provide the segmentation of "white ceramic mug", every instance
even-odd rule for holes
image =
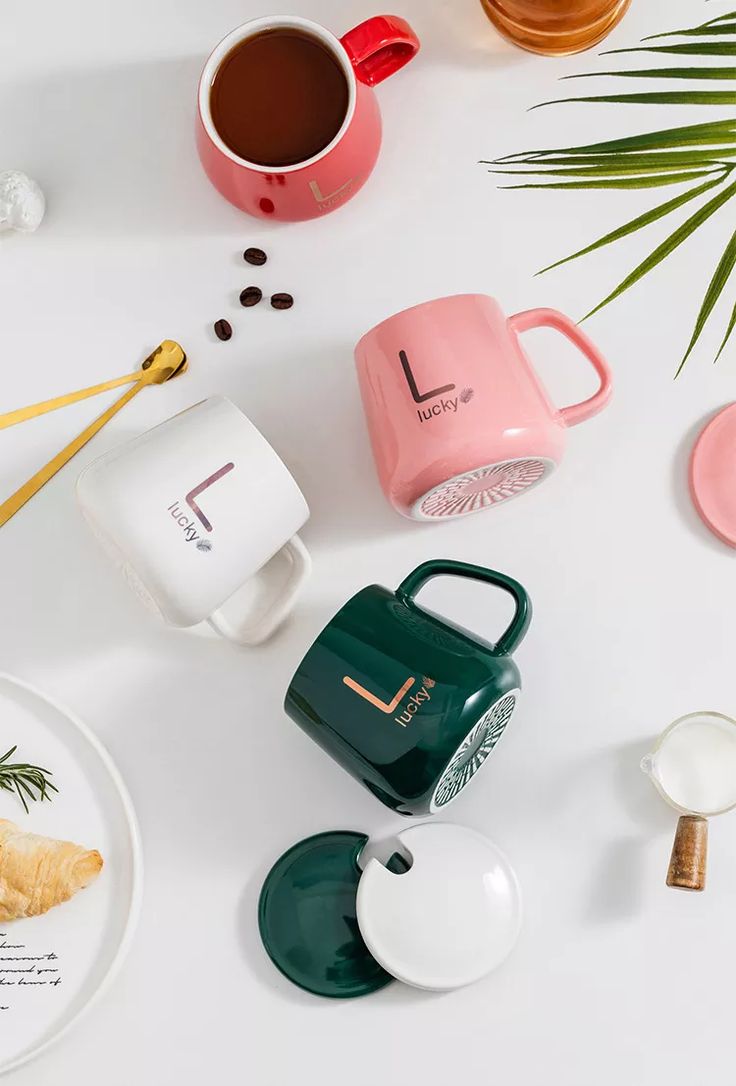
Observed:
[[[307,503],[292,475],[268,442],[234,403],[219,395],[200,402],[144,434],[102,456],[83,471],[77,483],[77,494],[83,513],[103,545],[139,595],[172,626],[189,627],[207,620],[219,634],[246,645],[258,644],[269,637],[290,612],[311,569],[310,556],[297,534],[310,515]],[[252,580],[277,554],[289,560],[289,571],[273,598],[252,603]],[[222,607],[233,598],[232,605],[227,616]]]

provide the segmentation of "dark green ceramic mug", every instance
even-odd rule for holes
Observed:
[[[520,688],[520,675],[511,655],[528,630],[532,605],[523,587],[510,577],[483,567],[447,560],[435,560],[419,565],[394,592],[378,585],[369,586],[352,597],[323,630],[302,661],[289,686],[284,710],[327,752],[386,805],[405,815],[424,815],[444,809],[470,781],[492,751],[514,712]],[[512,595],[517,606],[511,625],[494,645],[419,606],[414,597],[429,579],[441,575],[468,577],[503,589]]]

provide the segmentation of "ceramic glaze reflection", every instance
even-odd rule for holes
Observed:
[[[736,725],[727,718],[715,714],[701,713],[685,718],[663,737],[661,745],[651,759],[650,772],[667,798],[679,808],[696,813],[709,814],[724,810],[736,804]]]

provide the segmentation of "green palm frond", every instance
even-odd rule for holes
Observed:
[[[580,190],[587,189],[591,190],[600,189],[638,189],[653,188],[685,183],[683,182],[712,175],[712,171],[703,170],[677,174],[670,174],[661,176],[631,177],[600,179],[592,179],[563,182],[542,182],[500,186],[503,189],[510,190],[533,189]]]
[[[730,34],[736,32],[736,22],[732,21],[732,16],[729,14],[724,22],[720,23],[715,22],[708,24],[704,24],[698,27],[669,32],[661,34],[649,36],[641,40],[647,41],[658,40],[664,38],[678,36],[717,36]]]
[[[696,56],[736,56],[736,42],[688,42],[657,46],[642,46],[625,49],[609,50],[600,55],[609,56],[636,53],[653,53],[663,55]]]
[[[706,293],[691,339],[690,343],[677,371],[679,374],[692,351],[715,305],[728,281],[736,263],[736,232],[734,232],[723,254]]]
[[[659,92],[645,92],[626,94],[577,97],[558,99],[532,106],[531,111],[549,106],[575,102],[653,105],[696,105],[700,106],[719,105],[736,105],[736,92],[726,91],[663,91]]]
[[[721,191],[698,210],[680,226],[620,284],[601,302],[592,309],[583,319],[587,319],[620,296],[672,253],[706,221],[722,207],[736,192],[736,182]],[[688,355],[702,327],[694,337],[688,350]]]
[[[550,155],[584,155],[591,154],[628,153],[636,151],[654,150],[690,146],[704,147],[710,145],[727,145],[736,142],[736,119],[686,126],[570,148],[562,148],[542,150],[512,154],[492,161],[482,160],[484,164],[508,163],[515,160],[526,161],[531,159],[538,160]]]
[[[734,306],[729,324],[714,361],[717,362],[721,355],[736,325],[736,303]],[[678,371],[678,375],[682,368],[683,362]]]
[[[682,29],[649,36],[641,40],[646,41],[675,36],[683,36],[714,35],[731,32],[731,28],[736,29],[736,13],[730,12],[692,28]],[[723,30],[724,25],[730,29]]]
[[[601,53],[602,56],[610,56],[637,53],[643,53],[678,56],[731,56],[736,55],[736,42],[686,42],[667,45],[651,46],[640,46],[631,48],[611,50]]]
[[[537,273],[539,275],[585,255],[636,232],[648,225],[663,218],[719,184],[722,179],[720,176],[715,179],[689,190],[673,199],[661,204],[630,221],[613,231],[608,233],[586,247],[548,266]]]
[[[736,117],[685,125],[572,147],[541,149],[507,155],[485,163],[496,174],[519,182],[500,186],[509,189],[596,190],[635,190],[684,185],[684,191],[640,214],[577,251],[545,267],[538,275],[599,251],[689,207],[696,207],[636,268],[587,314],[586,319],[622,296],[688,241],[696,231],[736,197]],[[736,82],[736,65],[693,65],[691,58],[736,57],[736,11],[729,11],[697,26],[650,36],[643,41],[663,43],[608,51],[605,56],[640,53],[688,58],[680,67],[671,61],[660,67],[593,72],[563,78],[611,78],[719,83]],[[539,104],[545,106],[574,102],[609,104],[679,106],[736,106],[736,90],[691,87],[572,97]],[[720,257],[704,295],[692,335],[676,373],[680,374],[730,283],[736,264],[736,231]],[[736,303],[716,358],[720,357],[736,327]],[[681,37],[688,41],[661,41]]]
[[[730,81],[736,79],[736,67],[710,67],[680,68],[673,67],[665,68],[643,69],[635,69],[627,71],[609,71],[584,73],[561,77],[562,80],[585,79],[607,77],[630,78],[655,78],[662,79]]]

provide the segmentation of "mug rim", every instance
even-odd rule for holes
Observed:
[[[451,295],[447,295],[421,302],[398,311],[385,318],[362,335],[355,347],[356,354],[364,347],[367,341],[390,325],[399,318],[413,314],[447,302],[465,299],[483,299],[493,303],[503,312],[499,302],[494,296],[482,293],[462,292]]]
[[[238,166],[263,174],[288,174],[314,166],[331,152],[343,139],[354,117],[357,94],[357,82],[354,69],[340,40],[330,31],[315,21],[296,15],[275,15],[255,18],[239,25],[222,38],[208,56],[201,74],[198,87],[198,109],[200,119],[208,138],[218,151]],[[224,142],[213,121],[210,105],[210,93],[214,77],[228,53],[237,45],[249,39],[263,29],[295,28],[306,31],[321,41],[338,62],[346,79],[348,90],[348,105],[341,127],[328,145],[311,158],[287,166],[266,166],[252,162],[238,155]]]

